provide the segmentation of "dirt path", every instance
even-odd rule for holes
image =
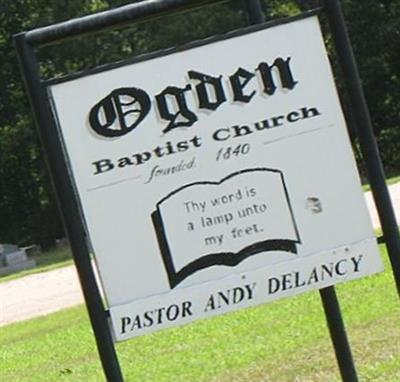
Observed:
[[[3,325],[54,312],[64,308],[70,307],[84,302],[80,288],[77,273],[74,266],[69,266],[51,271],[27,276],[6,282],[0,284],[0,325]]]
[[[389,188],[396,217],[398,225],[400,225],[400,182],[397,182],[396,184],[389,186]],[[371,192],[367,192],[365,195],[366,202],[368,207],[373,225],[374,229],[380,227],[380,224],[376,208],[373,199]]]
[[[0,283],[0,326],[15,322],[50,313],[82,303],[83,303],[83,297],[80,288],[76,271],[74,265],[48,272],[31,275],[7,282]],[[390,190],[396,214],[397,220],[400,225],[400,181],[394,185],[390,186]],[[379,221],[371,193],[369,191],[365,196],[370,213],[374,228],[379,227]]]

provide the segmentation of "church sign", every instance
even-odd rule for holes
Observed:
[[[374,234],[365,204],[344,120],[317,16],[310,16],[288,23],[253,28],[192,45],[184,49],[165,52],[77,76],[49,82],[47,87],[83,215],[109,309],[114,336],[118,341],[177,325],[369,275],[382,269]]]

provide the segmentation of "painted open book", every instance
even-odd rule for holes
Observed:
[[[171,288],[173,288],[183,280],[198,271],[215,266],[234,267],[251,256],[258,255],[266,256],[273,251],[278,252],[282,251],[297,254],[297,246],[300,240],[283,175],[278,169],[254,168],[233,173],[218,181],[201,181],[185,185],[175,190],[158,202],[152,218],[159,246]]]

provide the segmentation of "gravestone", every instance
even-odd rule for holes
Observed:
[[[32,259],[28,258],[25,250],[18,247],[18,246],[10,244],[0,244],[0,276],[2,276],[17,272],[23,270],[34,268],[36,266],[36,262]]]

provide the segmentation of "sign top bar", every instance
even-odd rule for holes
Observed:
[[[24,33],[27,41],[30,45],[35,46],[50,44],[65,39],[125,24],[132,21],[143,21],[150,18],[174,12],[197,7],[208,4],[214,4],[224,2],[228,0],[146,0],[140,2],[101,12],[52,25],[35,29]]]

